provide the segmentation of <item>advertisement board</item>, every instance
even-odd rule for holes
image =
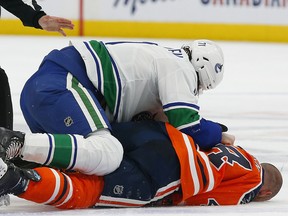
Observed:
[[[72,19],[76,26],[75,30],[70,32],[70,35],[120,37],[145,37],[168,38],[206,38],[224,40],[240,40],[288,42],[288,0],[59,0],[38,0],[38,2],[46,13],[50,15],[59,16]],[[1,28],[0,33],[7,33],[7,28],[13,31],[8,25],[9,21],[18,20],[15,17],[2,9],[2,21],[0,21]],[[27,32],[40,33],[29,29],[21,28],[20,33]],[[42,30],[41,34],[45,34]]]

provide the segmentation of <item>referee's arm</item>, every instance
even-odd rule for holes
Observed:
[[[32,0],[32,5],[25,4],[22,0],[0,0],[0,5],[8,11],[17,17],[21,20],[24,26],[28,26],[36,28],[41,29],[41,27],[38,22],[40,18],[46,14],[45,12],[41,10],[41,6],[39,6],[35,0]]]

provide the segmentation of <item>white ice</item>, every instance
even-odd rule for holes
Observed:
[[[283,174],[284,182],[281,192],[271,201],[260,203],[252,203],[240,206],[202,207],[176,207],[113,209],[90,209],[62,211],[52,207],[35,204],[12,196],[10,206],[0,208],[0,215],[92,215],[107,216],[111,215],[118,216],[126,215],[141,216],[151,215],[155,216],[168,215],[203,215],[224,216],[253,215],[270,216],[287,215],[288,209],[288,185],[287,181],[288,173],[288,61],[287,57],[288,49],[288,44],[269,43],[227,42],[218,41],[223,49],[225,57],[225,75],[222,83],[216,89],[204,93],[200,98],[201,114],[206,118],[226,124],[229,128],[229,133],[236,135],[236,144],[247,149],[262,162],[270,162],[277,166]],[[68,45],[69,40],[80,40],[92,38],[36,37],[0,36],[0,65],[5,69],[9,76],[13,100],[14,114],[14,129],[29,132],[21,113],[19,105],[20,92],[25,82],[37,69],[45,55],[53,49],[57,49]],[[163,45],[178,47],[185,41],[173,40],[147,40],[155,41]],[[94,38],[99,40],[110,41],[119,39],[103,38]],[[144,41],[148,39],[132,39]],[[132,40],[123,38],[120,40]]]

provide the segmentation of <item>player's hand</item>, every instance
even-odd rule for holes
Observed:
[[[221,143],[227,145],[234,145],[235,140],[235,136],[227,133],[222,133],[222,138]]]
[[[49,16],[50,15],[46,15],[42,17],[41,17],[38,22],[40,26],[41,26],[43,30],[50,31],[54,31],[58,32],[64,36],[66,36],[65,31],[64,33],[63,29],[68,29],[72,30],[74,28],[74,24],[69,20],[64,18]]]

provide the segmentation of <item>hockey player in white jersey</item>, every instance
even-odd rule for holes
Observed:
[[[212,147],[221,141],[225,143],[233,143],[233,138],[227,137],[218,123],[206,120],[200,116],[197,103],[200,91],[215,88],[223,78],[223,54],[219,46],[210,40],[197,40],[177,49],[162,47],[154,43],[144,42],[114,42],[106,43],[93,40],[80,42],[72,42],[71,45],[60,50],[54,50],[45,57],[38,70],[26,83],[21,95],[21,107],[25,118],[30,128],[33,133],[50,133],[50,135],[26,134],[24,144],[24,136],[20,140],[19,145],[13,145],[15,154],[9,154],[9,159],[20,155],[25,160],[38,162],[47,165],[58,165],[64,162],[63,168],[74,169],[90,174],[104,175],[116,169],[121,162],[123,150],[119,141],[110,134],[110,122],[120,122],[129,121],[136,115],[144,111],[148,111],[154,115],[163,110],[170,124],[192,137],[199,146],[204,149]],[[75,134],[70,136],[60,134]]]
[[[221,142],[221,129],[219,125],[208,122],[201,118],[199,114],[199,107],[197,106],[199,91],[215,88],[221,81],[223,77],[223,66],[224,60],[222,51],[220,47],[212,41],[204,40],[198,40],[179,48],[164,48],[152,43],[115,42],[103,44],[95,41],[72,43],[84,60],[87,71],[87,75],[95,87],[104,95],[108,108],[106,113],[110,121],[122,122],[131,120],[133,116],[143,111],[149,111],[153,114],[163,109],[170,123],[177,128],[192,136],[202,148],[210,147]],[[215,127],[219,127],[218,131],[215,134],[215,129],[210,131],[209,127]],[[214,136],[210,136],[212,131]]]

